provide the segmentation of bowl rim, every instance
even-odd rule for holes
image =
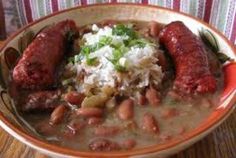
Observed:
[[[227,107],[216,116],[216,118],[206,125],[199,129],[195,131],[193,130],[181,140],[176,140],[171,143],[164,143],[166,144],[147,146],[148,147],[133,149],[128,151],[116,152],[117,151],[111,152],[100,152],[84,151],[80,151],[48,143],[45,141],[36,138],[28,134],[14,125],[4,116],[2,112],[0,112],[0,124],[4,129],[10,133],[9,130],[15,134],[14,137],[21,140],[22,143],[25,143],[36,148],[57,154],[61,154],[66,156],[70,156],[97,157],[95,156],[104,157],[120,157],[147,154],[164,151],[187,142],[206,132],[224,120],[234,109],[234,104],[236,101],[236,95],[234,94],[229,103]],[[178,12],[171,9],[153,5],[142,4],[132,3],[100,3],[98,4],[94,4],[78,6],[60,11],[51,14],[36,20],[26,25],[20,29],[6,40],[4,42],[0,49],[0,52],[2,52],[9,42],[26,29],[44,20],[57,15],[66,12],[74,10],[93,7],[112,6],[132,6],[148,8],[152,8],[166,11],[172,14],[178,14],[183,16],[197,21],[197,22],[202,24],[213,30],[230,48],[236,55],[236,49],[234,45],[219,31],[215,28],[207,23],[199,19],[188,14],[182,12]],[[26,142],[22,140],[27,140]]]

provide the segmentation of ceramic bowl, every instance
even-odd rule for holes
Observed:
[[[31,128],[24,125],[24,120],[19,118],[16,110],[8,94],[7,90],[9,86],[9,74],[17,59],[27,45],[38,32],[47,25],[67,19],[72,19],[76,21],[77,25],[83,25],[98,22],[105,19],[128,20],[155,21],[166,24],[178,20],[183,21],[194,33],[198,34],[198,31],[203,28],[209,30],[214,35],[218,42],[219,46],[221,52],[226,54],[234,60],[236,59],[236,51],[232,43],[229,42],[219,31],[205,23],[195,18],[188,15],[159,7],[153,6],[148,6],[133,4],[102,4],[98,5],[95,5],[83,7],[78,7],[59,12],[45,17],[26,26],[9,38],[1,49],[0,72],[0,123],[1,127],[17,139],[37,150],[53,157],[136,157],[164,157],[178,152],[182,150],[204,137],[223,122],[230,114],[233,111],[236,100],[236,64],[233,62],[230,64],[224,66],[225,83],[223,92],[220,96],[220,101],[212,113],[195,129],[185,134],[180,138],[171,140],[164,144],[151,146],[144,148],[140,148],[127,151],[111,152],[83,152],[62,147],[51,144],[43,140],[34,133]]]

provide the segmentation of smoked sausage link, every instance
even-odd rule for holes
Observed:
[[[179,21],[175,21],[165,26],[163,30],[159,33],[160,42],[166,47],[174,62],[176,71],[176,77],[174,82],[173,89],[182,95],[194,94],[211,93],[215,92],[216,88],[216,80],[210,71],[209,63],[206,51],[201,40],[188,29],[183,23]]]
[[[65,20],[47,28],[40,32],[28,47],[24,50],[22,58],[19,61],[13,71],[13,79],[16,84],[21,87],[27,89],[42,89],[47,87],[53,84],[54,80],[55,70],[57,66],[62,59],[65,48],[66,35],[70,31],[76,31],[76,26],[74,21],[70,20]]]

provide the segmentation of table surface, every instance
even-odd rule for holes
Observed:
[[[236,158],[236,110],[234,110],[234,111],[227,120],[210,134],[200,141],[193,145],[187,149],[177,154],[170,157],[171,158]],[[0,158],[48,158],[48,156],[46,156],[27,146],[17,140],[7,133],[1,128],[0,129]],[[0,40],[0,48],[2,44]]]

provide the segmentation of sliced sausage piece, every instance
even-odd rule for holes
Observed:
[[[92,107],[88,107],[86,108],[80,108],[76,110],[76,114],[80,116],[89,117],[101,117],[103,113],[103,110],[99,108]]]
[[[65,112],[66,112],[66,107],[64,105],[60,105],[56,107],[52,113],[50,117],[50,119],[49,123],[52,125],[58,124],[59,123],[63,120]]]
[[[80,105],[85,97],[85,95],[81,93],[75,91],[71,91],[71,92],[66,93],[64,97],[65,101],[69,102],[70,104],[79,105]]]
[[[13,80],[19,87],[27,89],[38,89],[42,90],[50,86],[54,83],[55,76],[55,72],[56,68],[62,59],[63,57],[64,51],[66,47],[66,42],[65,44],[67,33],[70,31],[76,31],[76,25],[74,21],[70,20],[65,20],[45,29],[39,33],[29,46],[24,50],[23,55],[15,67],[13,71]]]
[[[183,96],[197,94],[212,93],[216,91],[216,80],[212,74],[211,75],[210,69],[209,62],[206,49],[205,49],[203,44],[200,39],[189,30],[183,23],[179,21],[175,21],[165,26],[163,30],[160,32],[159,36],[160,42],[164,44],[173,60],[175,65],[176,77],[174,82],[173,89]]]
[[[146,90],[146,92],[145,96],[147,99],[150,105],[151,104],[153,106],[158,106],[160,104],[161,100],[159,95],[157,91],[158,90],[156,90],[152,87],[150,87],[150,88]]]
[[[119,133],[120,132],[120,128],[116,126],[100,126],[96,128],[95,127],[94,134],[97,136],[113,136]]]
[[[34,92],[28,95],[25,100],[21,103],[22,109],[22,111],[26,112],[33,111],[52,111],[56,106],[57,108],[58,102],[57,104],[59,97],[60,99],[61,92],[59,91],[40,91],[38,92]]]
[[[118,143],[111,141],[107,139],[102,138],[98,138],[94,140],[89,144],[89,146],[90,150],[95,151],[109,151],[120,150],[121,147],[120,146]]]
[[[118,108],[118,115],[121,120],[127,120],[132,118],[133,116],[134,110],[133,108],[134,104],[132,99],[127,99],[123,101],[122,101]]]
[[[159,132],[159,127],[157,122],[154,116],[150,113],[145,113],[142,119],[142,128],[143,130],[148,132],[150,133],[159,134],[160,130]]]

